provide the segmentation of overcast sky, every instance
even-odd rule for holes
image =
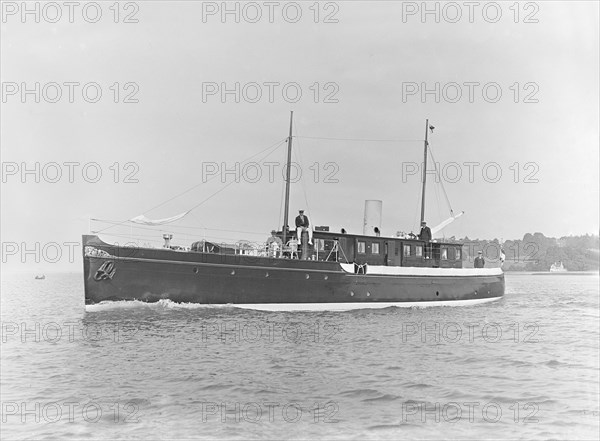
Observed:
[[[432,12],[423,16],[420,2],[322,2],[226,3],[232,12],[222,16],[222,2],[123,2],[117,10],[111,1],[90,6],[83,1],[71,11],[64,3],[29,5],[33,12],[23,15],[21,2],[3,2],[1,40],[2,113],[1,118],[3,263],[9,268],[21,268],[35,259],[23,254],[23,243],[32,249],[39,243],[42,267],[52,259],[47,243],[61,244],[63,257],[54,267],[78,268],[80,257],[67,261],[68,243],[79,242],[88,229],[88,217],[120,221],[142,214],[157,220],[189,210],[233,181],[235,173],[220,175],[240,162],[240,182],[231,184],[174,225],[153,230],[117,227],[106,230],[105,240],[122,242],[130,231],[149,242],[168,230],[175,234],[175,243],[188,246],[195,238],[264,241],[272,228],[281,227],[283,176],[290,111],[294,111],[294,157],[302,171],[302,179],[292,186],[290,216],[305,208],[314,224],[361,233],[365,199],[383,199],[383,235],[419,229],[420,177],[426,118],[436,129],[428,136],[442,175],[443,189],[430,174],[425,215],[431,227],[449,217],[444,188],[454,212],[467,213],[444,230],[445,236],[514,239],[536,230],[550,236],[598,233],[599,131],[598,2],[481,3],[472,10],[465,3],[426,3]],[[92,230],[109,227],[108,223],[92,222]],[[241,162],[253,156],[254,164],[245,168]],[[169,199],[197,185],[179,198]],[[217,177],[204,183],[210,172]]]

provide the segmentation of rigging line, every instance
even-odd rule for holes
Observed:
[[[306,189],[306,183],[304,179],[304,173],[302,173],[303,167],[303,162],[301,154],[300,143],[298,143],[298,148],[294,150],[294,154],[297,160],[300,165],[300,181],[303,192],[305,202],[307,211],[313,227],[314,229],[314,221],[312,218],[312,213],[309,206],[307,194]],[[295,130],[297,133],[297,126]],[[295,138],[299,138],[298,136]]]
[[[196,221],[199,226],[198,228],[201,229],[205,230],[206,228],[203,224],[203,222],[198,219],[193,213],[189,213],[194,220]]]
[[[133,238],[149,238],[155,242],[160,242],[162,238],[153,235],[137,233]],[[238,240],[240,239],[235,239],[230,236],[228,237],[212,235],[207,238],[218,239],[222,239],[231,241],[234,240]],[[197,236],[183,233],[179,236],[180,240],[182,237],[183,239],[190,238],[190,240],[197,240]],[[111,236],[124,237],[128,238],[131,237],[127,234],[113,233],[107,233],[103,236]],[[265,234],[263,233],[260,235],[262,236]]]
[[[437,165],[431,148],[429,148],[429,152],[431,156],[433,164],[437,174],[444,196],[450,212],[453,217],[453,210],[452,208],[448,197],[444,186],[442,177],[438,169],[437,170]]]
[[[233,239],[229,237],[209,236],[206,240],[209,241],[213,241],[220,240],[222,244],[235,245],[233,244],[240,241],[240,239]],[[149,240],[155,243],[160,245],[160,239],[156,238],[156,236],[144,235],[140,235],[134,236],[133,240],[134,239],[145,240]],[[111,233],[107,233],[103,236],[116,237],[123,237],[130,240],[130,236],[125,234]],[[261,241],[247,241],[250,243],[264,243]]]
[[[438,218],[438,222],[440,222],[444,220],[442,217],[442,214],[440,208],[440,194],[438,186],[434,186],[434,191],[436,198],[436,205]]]
[[[353,138],[345,138],[323,137],[295,136],[295,138],[313,139],[326,140],[349,141],[354,141],[385,142],[422,142],[422,140],[400,139],[375,139]]]
[[[153,230],[150,228],[142,228],[142,230],[155,232],[151,237],[158,237],[158,234],[165,233],[177,233],[177,237],[185,236],[194,237],[198,237],[198,233],[193,231],[191,232],[184,231],[166,230]],[[264,232],[248,231],[226,230],[215,230],[210,231],[217,231],[223,233],[228,233],[243,234],[255,236],[260,236],[264,235]],[[92,230],[92,233],[96,234],[102,232]],[[136,229],[135,235],[142,235],[142,233],[139,233]],[[103,233],[109,235],[118,233]]]
[[[160,242],[160,238],[154,235],[142,234],[137,234],[132,238],[135,239],[139,239],[143,238],[146,239],[146,238],[154,240],[156,242]],[[102,236],[109,237],[120,237],[131,238],[131,236],[126,234],[112,233],[106,233]]]
[[[438,217],[437,223],[443,220],[442,218],[442,214],[440,208],[440,193],[439,186],[437,185],[433,185],[433,188],[436,200],[436,204],[435,208],[437,209],[436,213]],[[431,156],[434,167],[434,171],[436,171],[436,175],[435,173],[434,177],[436,179],[435,184],[439,184],[437,169],[435,164],[435,160]],[[432,216],[430,220],[433,220],[433,216]]]
[[[269,155],[278,149],[287,139],[287,138],[283,140],[276,143],[244,160],[242,163],[246,162],[258,155],[270,149],[272,149],[262,160],[266,159]],[[151,211],[187,193],[211,180],[217,176],[215,175],[203,183],[198,184],[152,208],[144,212]],[[234,180],[220,189],[207,198],[196,205],[189,209],[186,213],[190,212],[209,200],[237,181]],[[110,226],[98,231],[98,233],[106,230],[118,225],[124,224],[130,220],[128,219],[116,224]]]
[[[153,210],[169,202],[174,199],[179,197],[185,194],[217,177],[216,174],[204,182],[200,183],[169,199],[145,211],[145,213]],[[249,157],[242,161],[242,165],[247,162],[266,151],[272,149],[276,150],[281,144],[287,140],[287,137],[286,139],[279,141]]]
[[[183,228],[201,230],[205,228],[203,227],[181,226],[170,226],[169,228],[154,228],[159,226],[163,227],[163,225],[151,226],[131,225],[132,228],[137,230],[141,229],[145,230],[149,230],[157,232],[179,232],[175,229],[185,229]],[[95,221],[114,225],[115,226],[119,225],[123,222],[119,221],[108,220],[96,219],[92,219]]]
[[[440,191],[437,185],[434,188],[436,197],[438,221],[436,222],[440,222],[440,223],[444,221],[444,219],[440,205]],[[446,237],[444,235],[443,228],[440,232],[442,233],[442,237]]]
[[[421,217],[420,216],[419,210],[421,202],[421,196],[423,189],[423,188],[422,175],[419,180],[419,190],[416,194],[415,212],[413,218],[412,230],[411,231],[412,233],[415,229],[415,225],[418,225],[417,228],[420,228],[420,225],[417,220]]]
[[[143,212],[146,213],[151,211],[166,204],[171,201],[181,196],[210,181],[218,176],[215,175],[205,181],[195,185],[182,192],[153,207]],[[286,139],[277,142],[255,154],[249,157],[242,161],[242,165],[243,164],[249,161],[256,156],[270,149],[277,150],[281,144],[287,140],[287,137]],[[201,204],[205,202],[205,200],[198,205],[191,208],[188,212],[196,208]],[[113,225],[99,231],[100,232],[104,231],[107,229],[111,228],[116,225]],[[126,219],[118,224],[124,224],[130,220]],[[229,184],[223,188],[213,195],[213,196],[226,188]]]
[[[277,229],[278,227],[279,229],[279,225],[282,225],[282,228],[286,228],[283,225],[283,211],[285,187],[286,183],[284,179],[281,184],[280,205],[278,223]]]
[[[118,225],[124,225],[129,220],[124,220],[112,225],[110,225],[107,227],[96,231],[92,231],[92,233],[97,234],[98,234],[105,231]]]
[[[264,232],[252,232],[237,230],[216,229],[204,227],[184,226],[173,226],[168,229],[154,229],[153,227],[145,226],[134,226],[134,228],[155,231],[173,231],[174,228],[183,228],[199,230],[219,231],[224,232],[229,232],[249,234],[264,234]],[[100,221],[106,223],[112,223],[118,225],[121,221],[104,220],[96,219],[91,219],[93,220]]]
[[[210,196],[194,206],[188,210],[188,212],[193,210],[211,199],[218,194],[223,191],[231,185],[235,183],[239,183],[234,180],[228,184],[223,187],[219,190],[214,193]],[[259,161],[263,161],[267,158],[282,145],[285,140],[279,143],[279,145],[266,155],[260,159],[259,160]]]

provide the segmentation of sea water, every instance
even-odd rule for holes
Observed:
[[[85,307],[81,274],[48,274],[44,281],[23,275],[5,276],[2,282],[2,342],[1,365],[2,439],[446,439],[598,439],[599,422],[599,275],[511,274],[506,274],[506,295],[501,301],[470,307],[393,308],[339,312],[269,312],[162,302],[154,304],[123,302]]]

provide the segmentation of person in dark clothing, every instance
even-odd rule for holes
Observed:
[[[485,262],[485,261],[482,255],[482,251],[480,251],[479,250],[478,255],[474,260],[474,268],[484,268]]]
[[[419,239],[424,241],[426,242],[430,242],[432,238],[432,234],[430,228],[427,226],[425,221],[424,221],[422,222],[421,223],[421,229],[419,235]]]
[[[430,242],[432,238],[432,234],[430,228],[427,226],[425,221],[421,222],[421,229],[418,238],[426,243],[424,247],[425,251],[425,258],[430,260],[431,256],[431,247],[432,246],[427,243]]]
[[[302,233],[306,230],[308,234],[309,239],[307,244],[312,245],[313,236],[308,217],[304,215],[304,210],[299,210],[299,215],[296,217],[295,222],[297,233],[298,240],[301,244],[302,240]]]

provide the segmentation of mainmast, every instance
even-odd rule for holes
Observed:
[[[427,160],[428,136],[428,132],[429,128],[428,119],[426,119],[426,125],[424,145],[424,155],[423,170],[422,193],[420,226],[424,220],[425,212],[425,198],[426,182]]]
[[[293,111],[291,111],[290,118],[290,124],[288,142],[288,149],[286,169],[286,182],[285,205],[284,213],[283,236],[283,244],[285,245],[287,242],[287,233],[289,210],[289,205],[290,183],[291,162],[292,144],[292,137],[293,115]]]

